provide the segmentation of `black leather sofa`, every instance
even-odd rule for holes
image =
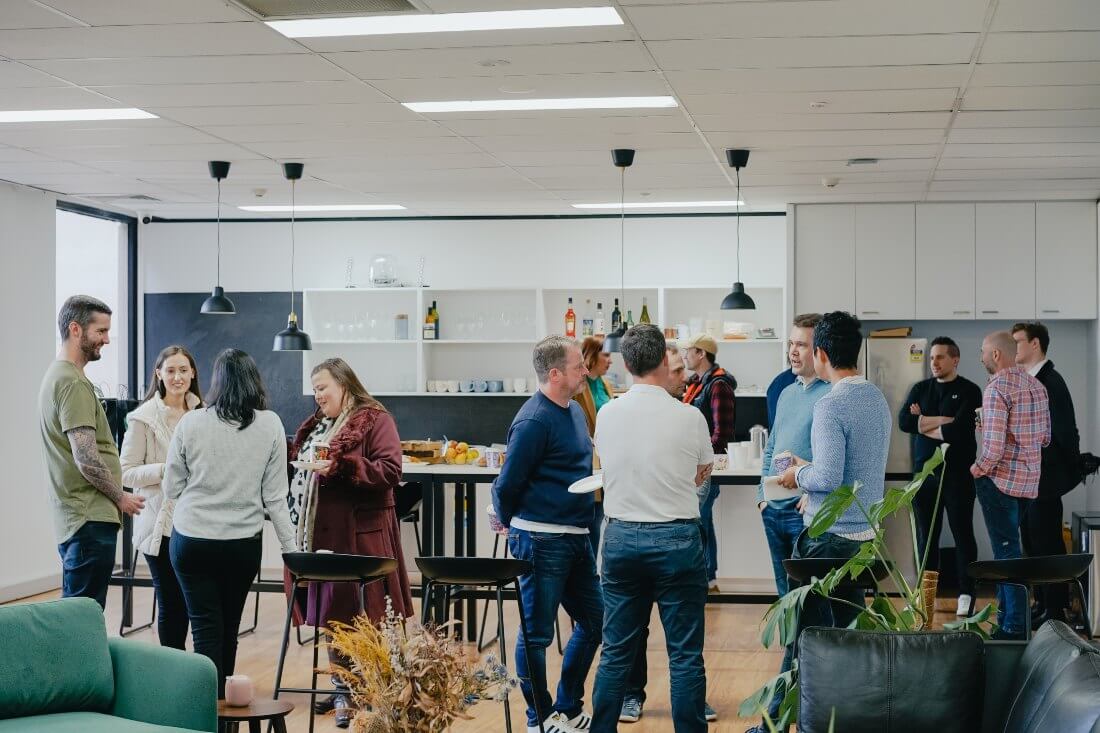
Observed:
[[[800,700],[799,729],[802,733],[826,733],[835,714],[835,733],[1100,733],[1100,649],[1082,640],[1064,623],[1053,621],[1046,623],[1029,642],[983,642],[975,633],[900,634],[808,627],[799,638]]]

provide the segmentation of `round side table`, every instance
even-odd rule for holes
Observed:
[[[286,733],[285,716],[295,709],[293,704],[285,700],[255,699],[250,705],[241,707],[227,705],[224,700],[218,700],[218,725],[219,733],[238,733],[240,723],[247,722],[249,727],[249,733],[261,733],[261,723],[269,720],[275,733]]]

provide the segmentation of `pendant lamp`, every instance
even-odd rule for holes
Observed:
[[[210,296],[202,303],[200,311],[202,314],[217,315],[232,315],[236,314],[235,304],[225,295],[220,283],[220,221],[221,181],[227,177],[231,163],[226,161],[209,161],[208,165],[211,176],[217,180],[217,273],[216,284]]]
[[[740,179],[740,169],[747,166],[750,151],[743,149],[726,149],[728,164],[735,169],[736,175],[737,197],[736,237],[737,247],[737,281],[733,284],[731,292],[723,299],[720,308],[724,310],[756,310],[755,302],[746,292],[740,276],[740,208],[741,204]]]
[[[620,169],[620,297],[625,306],[625,204],[625,169],[633,164],[636,150],[630,149],[612,149],[612,158],[614,165]],[[621,349],[621,342],[627,330],[624,322],[620,322],[620,326],[611,333],[606,335],[601,350],[606,353],[619,353]]]
[[[298,317],[294,310],[295,299],[294,280],[295,228],[295,189],[296,181],[302,177],[304,165],[300,163],[283,163],[284,176],[291,182],[292,197],[291,210],[291,248],[290,267],[291,273],[290,306],[287,328],[277,333],[274,339],[273,351],[305,351],[312,350],[312,345],[310,337],[298,328]]]

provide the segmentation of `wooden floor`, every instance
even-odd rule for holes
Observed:
[[[713,733],[741,733],[753,721],[736,719],[736,710],[741,701],[777,672],[782,653],[761,648],[757,629],[766,605],[711,604],[707,609],[705,654],[707,677],[707,699],[718,712],[720,719],[709,727]],[[236,672],[251,676],[261,694],[269,695],[272,691],[285,607],[282,596],[263,593],[258,631],[241,638]],[[648,698],[642,720],[634,724],[619,724],[622,733],[667,733],[672,730],[669,707],[668,668],[660,622],[654,617],[648,648],[649,673]],[[459,722],[451,729],[456,733],[485,733],[504,730],[502,706],[485,701],[471,708],[472,720]],[[286,685],[309,687],[312,646],[298,647],[293,638],[284,675]],[[290,733],[305,733],[308,729],[308,696],[283,695],[297,707],[287,720]],[[106,615],[109,635],[117,636],[121,610],[121,590],[111,588]],[[150,617],[152,591],[135,589],[135,619],[144,624]],[[513,731],[522,733],[526,730],[522,697],[517,690],[512,696]],[[561,658],[553,646],[547,651],[548,673],[552,690],[557,681]],[[941,599],[937,622],[953,619],[953,599]],[[151,643],[158,642],[153,628],[127,637]],[[331,720],[319,717],[315,730],[329,733],[338,730]],[[586,709],[591,713],[591,692],[598,659],[587,682]],[[515,616],[507,616],[508,638],[514,640]],[[245,625],[250,625],[253,606],[251,597],[245,610]],[[56,592],[29,598],[24,601],[48,600],[60,595]],[[495,626],[490,618],[487,635],[493,635]],[[514,663],[509,653],[509,667]]]

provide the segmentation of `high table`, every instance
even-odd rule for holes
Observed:
[[[445,545],[444,493],[448,484],[454,486],[453,543],[452,556],[476,556],[477,518],[484,509],[476,504],[476,484],[490,484],[499,475],[500,469],[467,465],[404,463],[403,468],[403,480],[420,482],[425,488],[421,508],[421,550],[426,557],[448,555]],[[719,485],[756,486],[760,480],[759,469],[726,468],[712,472],[712,481]],[[467,591],[464,613],[460,602],[456,611],[456,620],[470,619],[472,623],[464,624],[468,641],[476,641],[476,602],[479,597],[488,600],[488,591]],[[754,596],[740,596],[734,597],[708,598],[719,602],[760,601]],[[442,611],[441,606],[437,604],[436,611]]]

